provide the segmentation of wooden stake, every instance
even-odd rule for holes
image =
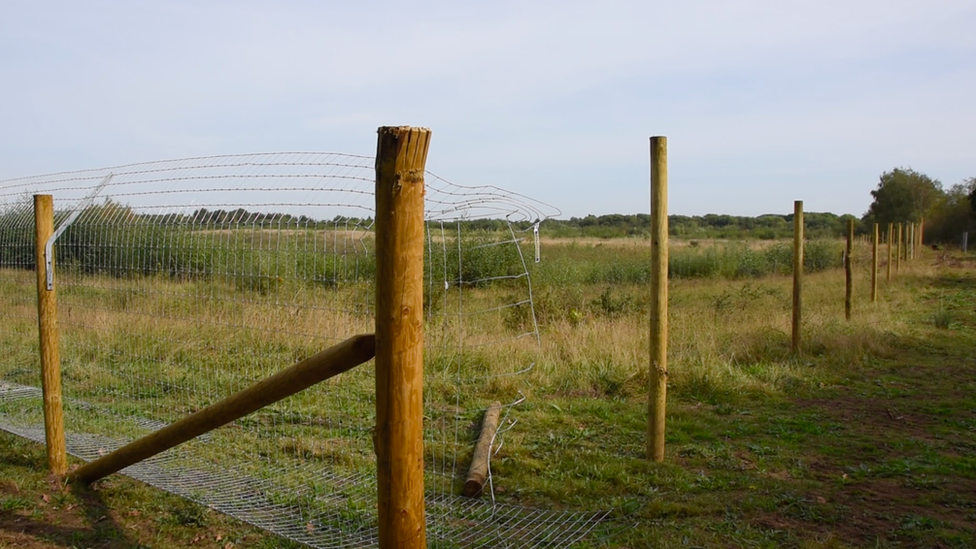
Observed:
[[[897,233],[896,266],[896,272],[900,272],[900,268],[902,260],[903,248],[903,233],[904,229],[902,223],[897,223]]]
[[[487,477],[489,468],[491,446],[499,424],[501,409],[501,402],[495,402],[485,411],[479,438],[473,456],[462,494],[463,496],[477,498],[482,494]]]
[[[911,260],[912,241],[911,222],[905,224],[905,259],[906,263]]]
[[[852,256],[854,236],[854,220],[850,219],[848,225],[848,232],[846,244],[845,263],[845,279],[846,283],[845,302],[845,319],[851,320],[852,300],[852,288],[853,284],[852,271]]]
[[[376,345],[374,335],[358,335],[334,346],[168,426],[158,430],[98,459],[87,464],[71,474],[71,479],[90,483],[158,454],[303,390],[317,383],[346,371],[371,359],[374,354]]]
[[[667,137],[660,136],[650,138],[651,172],[651,246],[650,379],[649,418],[647,440],[647,458],[657,462],[663,462],[665,447],[666,404],[668,373],[667,355],[668,333],[668,225],[667,202]]]
[[[35,227],[35,257],[37,280],[39,337],[46,447],[49,467],[54,475],[63,475],[67,470],[66,446],[64,430],[61,382],[56,292],[54,288],[48,291],[46,278],[47,274],[45,251],[46,243],[53,233],[53,197],[49,195],[34,195]],[[54,268],[54,260],[52,256],[52,268]]]
[[[908,256],[907,259],[910,260],[914,260],[915,254],[915,224],[911,222],[908,226],[907,251]]]
[[[889,222],[886,236],[887,252],[887,262],[886,266],[887,272],[886,278],[887,282],[891,282],[892,264],[892,258],[893,260],[892,251],[892,246],[893,232],[894,224]]]
[[[804,262],[804,224],[803,201],[797,200],[794,204],[794,246],[793,269],[793,307],[792,330],[792,350],[794,354],[799,352],[801,344],[802,285]]]
[[[878,280],[879,258],[879,224],[874,222],[873,227],[872,252],[872,275],[871,279],[872,287],[871,296],[872,302],[876,302],[878,295]]]
[[[417,549],[426,547],[424,488],[423,419],[423,362],[424,356],[423,289],[425,165],[430,137],[428,128],[401,127],[379,127],[376,163],[376,339],[376,427],[373,441],[377,457],[378,492],[379,546],[384,549]]]

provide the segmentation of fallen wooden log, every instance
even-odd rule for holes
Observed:
[[[483,493],[484,485],[487,480],[488,475],[491,447],[499,424],[501,408],[500,402],[494,402],[485,412],[480,435],[473,455],[466,481],[463,488],[462,495],[466,497],[478,498]]]

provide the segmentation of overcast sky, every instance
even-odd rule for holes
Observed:
[[[137,162],[226,153],[316,151],[374,154],[378,125],[430,126],[433,134],[427,169],[458,184],[494,184],[554,205],[569,215],[649,212],[648,137],[665,134],[669,141],[670,213],[751,215],[792,212],[792,200],[803,199],[807,211],[863,214],[881,173],[899,166],[912,167],[950,186],[976,174],[976,3],[972,0],[917,0],[537,1],[452,2],[252,1],[154,1],[9,2],[0,9],[0,179]]]

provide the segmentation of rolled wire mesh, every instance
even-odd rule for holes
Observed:
[[[65,418],[69,452],[88,461],[215,402],[352,335],[373,332],[375,269],[372,232],[374,171],[372,157],[322,153],[276,153],[182,159],[0,181],[0,282],[4,356],[0,361],[0,422],[4,429],[43,442],[37,350],[32,194],[54,194],[57,226],[77,209],[81,213],[55,243]],[[533,368],[525,351],[539,340],[522,237],[551,207],[494,187],[460,187],[428,173],[426,198],[425,307],[425,434],[429,539],[442,547],[565,545],[575,542],[605,516],[600,512],[559,512],[519,507],[492,497],[479,501],[459,497],[481,412],[494,400],[506,402],[510,411],[524,397],[519,374]],[[377,543],[375,465],[371,442],[375,404],[373,366],[365,364],[123,472],[299,542],[318,547],[363,547]],[[476,219],[495,219],[486,230],[472,230]]]

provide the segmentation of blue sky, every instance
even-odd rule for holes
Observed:
[[[377,126],[406,124],[431,127],[433,134],[427,169],[461,185],[495,184],[551,204],[570,215],[649,212],[648,137],[665,134],[669,140],[670,213],[684,214],[725,213],[743,215],[791,212],[793,200],[803,199],[807,211],[863,214],[881,172],[906,165],[951,185],[976,174],[976,3],[971,0],[802,1],[773,0],[653,2],[623,1],[428,2],[148,1],[4,2],[0,16],[0,179],[144,161],[213,154],[299,150],[373,154]]]

